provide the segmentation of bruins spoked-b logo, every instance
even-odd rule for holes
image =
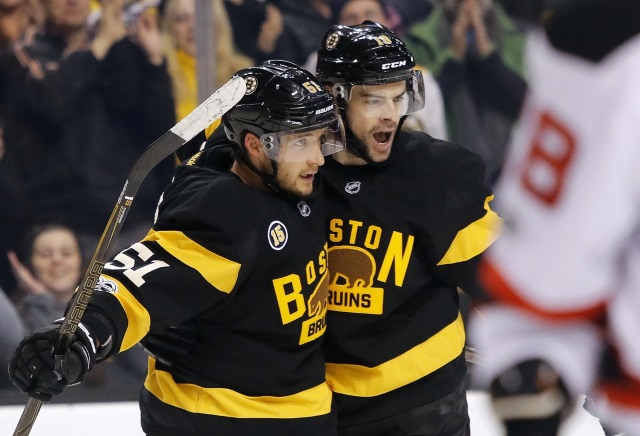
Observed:
[[[328,50],[333,50],[338,44],[340,37],[341,36],[337,33],[335,32],[333,33],[327,37],[325,44],[325,48]]]
[[[286,245],[288,238],[288,233],[286,228],[284,224],[279,221],[273,221],[270,225],[268,229],[268,233],[267,237],[270,245],[274,250],[281,250]]]
[[[246,86],[245,95],[249,95],[253,93],[257,89],[258,81],[256,77],[251,75],[246,77],[245,76],[245,80]]]

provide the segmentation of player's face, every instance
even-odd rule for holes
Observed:
[[[43,283],[47,289],[54,293],[61,294],[69,294],[74,290],[80,281],[82,262],[77,240],[70,231],[62,229],[56,229],[43,232],[34,239],[31,257],[31,267],[35,278]]]
[[[389,157],[395,135],[399,125],[400,119],[406,112],[407,99],[406,94],[406,85],[404,81],[380,85],[357,85],[352,88],[350,99],[347,106],[347,117],[350,128],[356,138],[366,145],[370,159],[375,162],[383,162]]]
[[[306,198],[312,195],[314,188],[314,179],[320,166],[324,165],[324,157],[322,153],[322,145],[327,132],[326,127],[302,133],[283,136],[281,140],[280,149],[277,160],[278,166],[276,181],[280,188],[291,195],[302,198]]]

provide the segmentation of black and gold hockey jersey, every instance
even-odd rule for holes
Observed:
[[[324,341],[328,383],[333,389],[341,427],[383,419],[441,398],[461,384],[466,371],[464,356],[465,334],[459,307],[457,287],[469,290],[475,285],[475,266],[478,257],[492,242],[499,219],[487,204],[492,198],[490,190],[484,183],[484,165],[479,157],[458,146],[434,139],[422,133],[400,131],[390,157],[383,165],[343,166],[330,157],[324,168],[328,215],[328,234],[330,270],[328,328]]]
[[[246,186],[234,173],[218,171],[202,166],[211,153],[217,153],[220,149],[211,149],[193,157],[178,169],[176,178],[165,191],[154,227],[143,240],[118,254],[106,265],[88,310],[102,312],[113,322],[115,330],[115,351],[127,350],[151,332],[157,339],[169,327],[188,323],[196,334],[189,349],[169,366],[151,357],[141,400],[143,429],[153,434],[334,435],[335,419],[331,411],[332,394],[325,380],[325,368],[319,340],[325,332],[328,288],[327,249],[324,233],[324,204],[322,195],[303,201],[294,201]]]

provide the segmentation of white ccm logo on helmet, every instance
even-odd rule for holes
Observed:
[[[396,68],[403,66],[405,66],[407,62],[406,60],[402,61],[398,61],[389,63],[382,64],[382,69],[384,70]]]

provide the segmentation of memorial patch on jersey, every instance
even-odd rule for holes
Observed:
[[[268,228],[268,232],[267,236],[269,241],[270,246],[275,250],[279,250],[283,249],[287,242],[288,238],[288,234],[287,230],[285,226],[282,222],[278,221],[273,221]]]
[[[375,260],[369,252],[359,247],[353,246],[338,246],[329,248],[330,272],[328,306],[329,310],[344,312],[379,315],[383,313],[384,288],[372,287],[376,270]]]

